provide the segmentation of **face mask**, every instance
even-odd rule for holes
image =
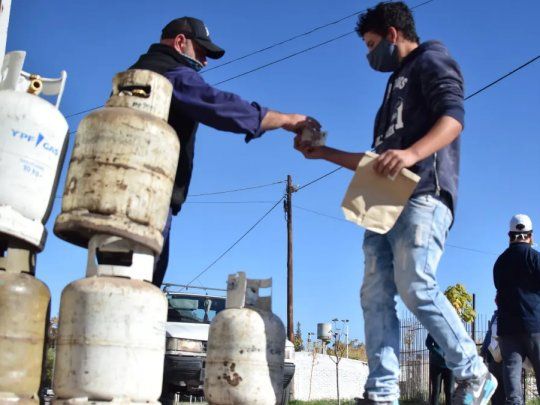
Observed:
[[[204,66],[203,64],[187,55],[183,53],[180,53],[185,59],[189,66],[195,70],[197,72],[199,72]]]
[[[399,67],[400,63],[398,55],[398,51],[396,45],[390,42],[383,37],[379,43],[371,52],[367,54],[367,58],[371,67],[375,70],[383,72],[390,72],[394,71]]]

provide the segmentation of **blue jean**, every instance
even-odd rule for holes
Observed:
[[[381,235],[370,231],[365,232],[363,247],[365,259],[364,279],[361,289],[361,303],[364,315],[366,347],[369,367],[369,375],[365,387],[368,397],[375,401],[392,401],[399,398],[399,350],[400,326],[396,309],[396,295],[400,296],[406,306],[419,320],[443,350],[447,365],[453,372],[456,379],[460,380],[483,376],[488,371],[477,353],[475,344],[468,335],[458,315],[439,288],[435,277],[437,266],[444,250],[444,244],[452,218],[451,211],[439,200],[429,195],[422,195],[409,200],[394,227],[386,234]]]
[[[523,405],[522,375],[522,368],[525,358],[529,358],[534,369],[536,378],[537,388],[540,392],[540,333],[524,334],[509,335],[499,336],[499,340],[501,352],[503,359],[503,370],[504,388],[506,399],[505,405]]]

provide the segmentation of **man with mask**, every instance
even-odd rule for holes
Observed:
[[[178,214],[187,195],[193,168],[195,136],[199,123],[224,131],[245,134],[246,142],[259,137],[266,131],[280,128],[293,132],[299,132],[306,126],[317,129],[321,126],[312,118],[299,114],[286,114],[270,110],[254,102],[249,103],[235,94],[218,90],[207,83],[198,72],[207,64],[207,58],[218,59],[224,55],[225,51],[211,41],[208,29],[201,20],[191,17],[182,17],[172,21],[163,28],[160,43],[151,45],[147,53],[141,56],[131,69],[147,69],[163,75],[169,79],[173,85],[173,93],[168,123],[175,129],[180,140],[181,150],[171,203],[171,212],[163,233],[165,238],[163,250],[156,262],[154,271],[153,284],[161,286],[167,267],[169,252],[169,238],[172,215]]]
[[[356,30],[367,46],[370,66],[376,71],[391,72],[381,106],[376,116],[373,137],[373,146],[379,155],[373,169],[382,176],[395,175],[403,168],[408,168],[420,176],[420,181],[393,228],[384,235],[366,230],[363,245],[365,260],[364,278],[361,290],[361,304],[363,309],[369,372],[362,404],[396,404],[399,397],[399,344],[400,332],[395,299],[398,294],[411,312],[417,317],[444,352],[447,366],[452,370],[457,383],[451,404],[486,405],[498,384],[477,354],[475,343],[468,335],[459,317],[439,288],[436,279],[436,271],[456,208],[459,158],[459,137],[464,124],[463,79],[458,66],[441,43],[433,41],[420,43],[411,11],[403,2],[379,3],[360,16]],[[307,158],[327,160],[354,171],[363,154],[347,152],[328,147],[313,147],[296,136],[295,145]]]
[[[509,233],[509,246],[499,257],[494,266],[494,281],[497,292],[497,331],[503,362],[503,375],[506,400],[505,404],[514,405],[523,405],[522,383],[521,379],[523,362],[528,356],[535,371],[537,386],[540,393],[540,253],[532,248],[532,223],[528,215],[518,214],[511,218]]]

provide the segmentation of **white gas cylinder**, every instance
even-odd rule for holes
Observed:
[[[165,328],[167,312],[167,301],[163,293],[147,281],[152,277],[153,257],[150,250],[117,237],[98,235],[90,241],[87,278],[73,282],[62,291],[53,389],[60,402],[75,400],[100,401],[147,402],[154,403],[158,401],[161,392],[165,349]],[[133,252],[130,266],[113,265],[110,260],[117,254],[124,255]],[[106,264],[95,264],[96,255],[110,255],[102,259]]]
[[[229,276],[228,283],[227,308],[219,313],[212,322],[209,333],[204,390],[207,401],[212,405],[270,405],[281,404],[283,388],[284,355],[286,334],[284,326],[280,319],[271,312],[271,297],[259,297],[259,288],[271,288],[271,280],[247,280],[244,272]]]
[[[27,242],[42,250],[46,236],[44,225],[49,216],[67,143],[68,123],[58,109],[58,106],[67,74],[63,71],[59,79],[47,79],[22,72],[22,64],[24,60],[24,52],[11,52],[5,56],[0,77],[0,150],[0,187],[3,191],[0,195],[0,232]],[[40,93],[47,95],[57,95],[56,106],[36,95]]]

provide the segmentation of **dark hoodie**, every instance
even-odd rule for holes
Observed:
[[[420,45],[404,58],[399,68],[389,78],[383,102],[376,116],[373,146],[378,154],[390,149],[405,149],[411,146],[425,135],[440,117],[445,116],[453,117],[463,125],[464,121],[463,95],[464,91],[463,80],[459,67],[442,44],[435,41],[428,41]],[[412,196],[428,194],[438,197],[455,213],[457,199],[459,164],[459,137],[449,145],[409,168],[422,178]]]
[[[192,68],[189,60],[172,48],[163,44],[153,44],[146,54],[141,55],[140,59],[129,69],[144,69],[153,71],[167,77],[173,85],[173,93],[168,122],[175,129],[180,140],[180,157],[171,202],[172,211],[176,216],[187,196],[193,168],[195,137],[199,122],[222,131],[246,134],[246,141],[262,136],[261,123],[268,110],[255,103],[249,103],[235,94],[218,90],[205,82],[201,75]]]
[[[529,243],[517,242],[511,244],[499,257],[495,263],[493,273],[495,286],[497,290],[498,323],[497,328],[499,336],[511,335],[525,333],[540,333],[540,253],[533,249]]]

